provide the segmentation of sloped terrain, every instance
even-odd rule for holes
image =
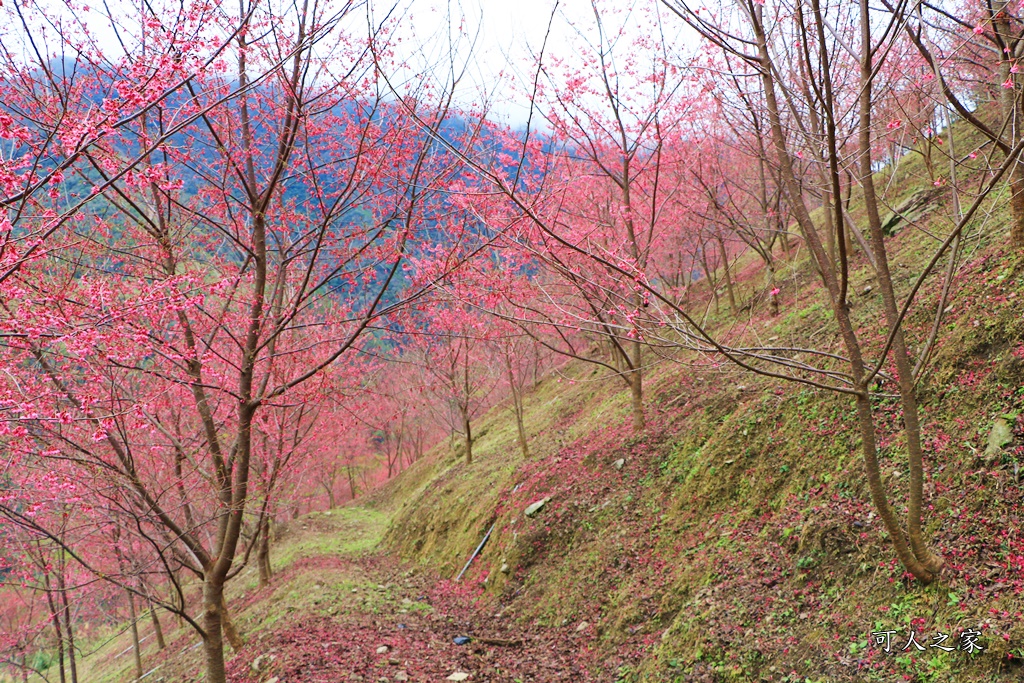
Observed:
[[[376,549],[388,518],[365,508],[349,507],[302,517],[278,529],[277,573],[271,587],[259,590],[251,573],[243,575],[232,596],[233,621],[245,638],[245,646],[229,654],[228,678],[235,683],[373,681],[439,681],[463,672],[472,680],[504,681],[598,681],[581,663],[579,653],[586,650],[586,634],[569,634],[517,622],[474,599],[474,587],[452,582],[428,570],[404,565]],[[142,621],[145,681],[181,682],[203,680],[201,655],[194,632],[187,627],[165,622],[169,647],[157,651],[147,621]],[[99,683],[134,680],[130,638],[123,632],[94,649],[80,662],[81,680]]]
[[[516,448],[510,409],[495,409],[482,424],[473,466],[466,466],[457,449],[439,449],[376,494],[376,504],[395,513],[384,543],[402,558],[453,576],[488,529],[495,526],[489,542],[464,579],[482,592],[481,600],[525,622],[541,623],[558,632],[590,632],[594,645],[587,664],[600,680],[949,681],[1018,680],[1024,673],[1022,610],[1024,543],[1020,530],[1024,441],[1024,322],[1019,301],[1024,294],[1024,262],[1003,247],[1004,205],[997,201],[970,240],[929,370],[919,383],[926,448],[927,531],[947,561],[941,580],[923,588],[902,571],[869,499],[851,402],[844,397],[746,374],[727,366],[691,366],[692,358],[660,359],[648,376],[649,428],[637,437],[628,428],[628,394],[620,381],[588,366],[573,363],[542,382],[526,400],[533,458],[524,461]],[[720,313],[718,330],[798,346],[829,341],[831,319],[806,261],[795,254],[781,269],[783,310],[775,319],[756,309],[737,322]],[[921,227],[948,214],[949,194],[920,193],[911,177],[893,181],[895,204],[911,204],[915,222],[893,222],[893,261],[898,287],[907,292],[935,242]],[[907,474],[897,399],[877,399],[883,473],[897,511],[904,510]],[[871,322],[882,314],[864,263],[853,275],[854,307],[867,347],[879,348],[884,341]],[[907,324],[912,339],[926,339],[943,278],[931,275]],[[762,279],[751,262],[742,277],[750,292]],[[872,634],[890,631],[890,653]],[[543,500],[544,506],[530,517],[526,507]],[[969,646],[976,630],[981,651]]]
[[[1024,259],[1004,249],[1005,205],[998,202],[971,229],[931,363],[919,383],[926,452],[927,532],[947,563],[940,580],[923,588],[901,569],[868,496],[851,402],[846,397],[767,379],[685,354],[650,357],[646,389],[648,428],[640,435],[631,432],[629,394],[621,381],[592,366],[571,362],[541,378],[525,398],[531,458],[521,456],[511,407],[500,404],[479,421],[472,465],[466,465],[458,443],[442,443],[396,478],[348,508],[302,517],[277,530],[274,586],[259,591],[251,568],[233,587],[229,603],[248,644],[229,661],[231,680],[246,683],[344,681],[436,681],[463,671],[474,681],[967,681],[1017,681],[1024,675],[1024,539],[1021,535],[1024,447]],[[773,318],[756,302],[736,319],[723,309],[709,317],[722,335],[839,350],[830,316],[807,260],[799,249],[779,259],[780,314]],[[891,203],[914,221],[888,219],[897,285],[905,295],[935,243],[926,227],[941,228],[951,200],[908,174],[890,179]],[[897,399],[883,395],[876,403],[883,474],[897,512],[904,510],[907,473]],[[200,680],[195,635],[179,628],[168,651],[157,654],[146,644],[147,680]],[[880,303],[862,257],[853,274],[853,307],[867,347],[880,348]],[[125,635],[86,661],[90,682],[130,679]],[[923,340],[931,328],[942,277],[929,277],[907,325],[912,339]],[[735,271],[743,300],[755,300],[764,280],[757,262],[744,256]],[[489,529],[490,539],[460,582],[453,581]]]

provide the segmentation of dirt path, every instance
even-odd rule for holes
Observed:
[[[282,544],[284,553],[295,553],[286,569],[277,576],[272,587],[239,599],[238,608],[243,629],[249,634],[247,645],[230,660],[229,673],[232,683],[322,683],[461,680],[501,682],[601,680],[586,672],[591,630],[551,629],[523,625],[501,613],[493,602],[479,598],[474,589],[398,562],[372,547],[383,528],[378,517],[355,510],[338,513],[335,518],[304,519],[305,528],[289,531],[296,535]],[[471,638],[465,644],[455,644],[458,637]]]

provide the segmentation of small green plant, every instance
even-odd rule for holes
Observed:
[[[811,555],[810,555],[799,558],[796,563],[798,568],[805,569],[815,568],[818,564],[818,559]]]

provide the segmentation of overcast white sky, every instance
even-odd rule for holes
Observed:
[[[455,63],[471,65],[458,90],[462,104],[486,97],[492,104],[491,114],[499,114],[515,125],[523,123],[528,112],[522,94],[533,75],[533,58],[541,48],[553,12],[557,9],[545,55],[565,58],[571,64],[581,59],[577,32],[593,35],[596,24],[592,0],[367,0],[370,14],[378,23],[392,8],[398,20],[398,33],[392,37],[399,56],[413,64],[451,64],[448,54],[449,36],[457,39]],[[96,0],[35,0],[38,8],[62,21],[73,21],[72,15],[85,22],[103,45],[117,51],[116,35],[104,8],[109,7],[120,21],[130,26],[138,18],[133,0],[113,0],[105,4]],[[652,10],[661,13],[666,34],[679,38],[683,23],[658,4],[660,0],[598,0],[608,33],[622,32],[623,48],[635,37],[651,30],[649,16]],[[0,13],[7,21],[0,22],[0,39],[7,50],[21,48],[29,62],[33,61],[19,21],[7,2]],[[33,31],[46,36],[44,52],[58,55],[60,48],[53,22],[37,17]],[[366,13],[360,7],[349,17],[352,30],[365,30]],[[511,84],[518,77],[521,88]],[[470,40],[476,40],[470,53]]]
[[[430,0],[400,0],[403,45],[426,45],[430,53],[418,56],[421,60],[443,62],[447,36],[451,27],[450,17],[465,18],[461,57],[471,61],[472,67],[462,87],[462,98],[473,98],[475,89],[492,94],[493,112],[504,116],[513,124],[523,124],[528,111],[521,98],[515,96],[517,89],[499,80],[499,74],[528,81],[532,78],[533,57],[541,50],[550,22],[551,28],[545,54],[572,61],[583,59],[578,53],[578,31],[593,36],[596,24],[591,0]],[[622,31],[622,41],[625,46],[641,32],[651,30],[644,11],[652,9],[661,13],[667,35],[692,44],[679,19],[658,5],[658,0],[605,0],[599,3],[608,33]],[[476,42],[469,58],[469,39],[474,37]],[[633,5],[632,12],[623,11]]]

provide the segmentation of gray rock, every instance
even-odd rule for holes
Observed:
[[[402,682],[409,681],[409,678],[407,672],[403,670],[396,673],[394,677],[394,681]]]
[[[502,563],[500,570],[502,574],[507,574],[510,572],[510,568],[508,564],[506,563]]]
[[[446,680],[450,681],[454,681],[458,682],[465,681],[469,678],[469,674],[462,672],[455,672],[448,676]]]
[[[275,661],[276,656],[272,654],[264,654],[256,657],[251,664],[251,668],[254,672],[258,673],[267,668],[271,662]]]
[[[551,498],[546,497],[529,505],[524,511],[524,515],[527,517],[532,517],[543,508],[550,499]],[[457,679],[460,680],[466,680],[464,679]]]
[[[589,623],[585,621],[583,621],[575,628],[576,632],[582,632],[588,629],[589,625]]]
[[[389,650],[390,649],[388,645],[382,645],[377,648],[376,653],[379,654],[386,654]]]
[[[995,421],[989,435],[985,455],[990,457],[994,457],[998,455],[1004,447],[1012,441],[1013,437],[1011,426],[1005,418],[999,417]]]
[[[619,458],[612,463],[613,467],[617,470],[622,470],[624,466],[625,462],[625,458]]]

